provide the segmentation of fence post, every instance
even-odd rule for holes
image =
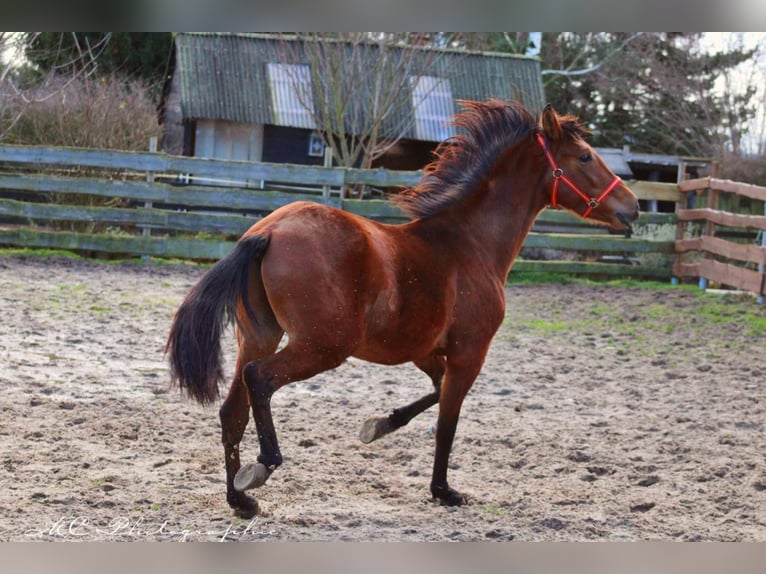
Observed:
[[[761,289],[758,295],[757,301],[759,304],[763,304],[765,299],[764,294],[764,284],[766,281],[766,262],[763,261],[759,264],[758,268],[761,275]],[[766,230],[761,230],[761,246],[766,249]],[[764,202],[764,214],[766,217],[766,202]]]
[[[149,142],[149,153],[156,153],[157,151],[158,138],[155,136],[151,136]],[[142,226],[142,236],[147,237],[151,235],[151,229],[147,226]],[[147,172],[146,179],[147,183],[154,183],[154,172]],[[154,205],[150,200],[143,203],[145,208],[150,208]],[[148,261],[148,256],[146,255],[141,256],[142,261]]]
[[[707,189],[707,208],[713,210],[717,209],[719,192],[714,186],[715,185],[714,180],[711,180],[710,185]],[[713,237],[715,232],[715,223],[709,220],[705,222],[703,234],[704,237]],[[705,276],[700,276],[699,281],[699,288],[702,290],[706,290],[708,286],[708,280]],[[709,259],[712,257],[709,252],[703,251],[702,258],[705,259]]]
[[[685,222],[678,217],[679,212],[684,209],[684,205],[687,200],[687,193],[681,192],[675,207],[675,211],[677,219],[676,223],[675,240],[677,242],[684,239],[686,226]],[[679,270],[682,262],[682,255],[680,252],[676,252],[674,258],[675,268]],[[671,285],[679,285],[679,279],[675,274],[671,276]]]
[[[680,183],[685,179],[686,169],[684,159],[679,159],[677,175],[677,184],[679,187],[679,196],[676,202],[675,211],[677,217],[679,212],[687,207],[688,198],[687,193],[680,191]],[[678,242],[684,238],[686,226],[686,223],[677,218],[676,226],[675,241]],[[682,261],[681,254],[676,252],[674,259],[675,267],[679,268]],[[675,286],[679,284],[679,278],[672,274],[671,279],[671,284]]]
[[[327,168],[331,168],[332,164],[333,152],[331,146],[326,146],[324,150],[324,160],[323,165]],[[322,189],[322,194],[323,198],[329,198],[331,195],[331,189],[329,185],[324,185]]]

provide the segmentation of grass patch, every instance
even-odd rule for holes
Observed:
[[[86,285],[79,283],[75,284],[59,284],[59,290],[67,294],[80,293],[84,293],[86,290]]]
[[[546,333],[557,333],[571,330],[571,322],[566,321],[539,319],[529,319],[527,320],[516,322],[521,326],[537,332]]]
[[[579,284],[582,278],[568,274],[545,272],[519,272],[515,271],[508,275],[507,285],[524,285],[547,284],[560,284],[564,285],[571,284]]]
[[[79,255],[70,251],[58,249],[53,249],[41,248],[37,249],[29,248],[0,248],[0,257],[12,257],[16,256],[29,257],[50,258],[51,257],[66,257],[74,259],[84,259]]]
[[[174,258],[131,256],[111,258],[87,258],[71,251],[59,249],[35,248],[0,248],[0,258],[5,257],[15,257],[46,258],[63,257],[75,260],[87,260],[99,263],[116,265],[123,264],[146,265],[156,265],[160,266],[169,265],[183,265],[193,267],[207,268],[213,265],[215,262],[200,262],[189,260]]]
[[[97,319],[101,319],[111,309],[104,306],[94,304],[89,307],[89,310],[94,314]]]
[[[505,516],[509,513],[504,509],[492,503],[488,503],[481,507],[482,512],[489,515],[494,516]]]
[[[741,340],[751,340],[766,337],[766,306],[757,304],[751,295],[723,295],[701,291],[695,284],[674,286],[668,283],[630,279],[602,281],[569,278],[569,283],[588,287],[597,285],[602,294],[604,285],[634,289],[634,299],[628,294],[615,305],[611,298],[605,299],[594,298],[585,305],[575,305],[576,313],[570,312],[571,297],[553,298],[540,308],[510,308],[503,327],[503,335],[521,337],[526,333],[544,337],[569,337],[578,344],[587,344],[614,350],[616,354],[653,358],[663,351],[669,340],[682,341],[690,346],[709,346],[709,360],[718,360],[713,355],[716,348],[737,350]],[[557,277],[543,274],[530,275],[526,278],[555,281]],[[561,293],[568,292],[565,286]]]
[[[700,292],[700,297],[704,303],[697,311],[700,317],[704,318],[706,323],[719,326],[730,324],[739,327],[744,328],[747,335],[758,337],[766,334],[766,312],[763,305],[759,305],[750,297],[723,296]]]
[[[672,290],[676,289],[691,290],[697,290],[697,285],[686,284],[674,285],[669,282],[653,280],[647,280],[627,277],[602,279],[590,277],[574,276],[569,274],[548,272],[518,272],[514,271],[508,276],[507,285],[537,285],[546,284],[569,285],[598,286],[605,286],[629,288],[637,288],[653,290]]]

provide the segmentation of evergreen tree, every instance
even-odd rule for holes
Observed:
[[[577,114],[594,132],[593,144],[602,146],[619,147],[628,142],[636,151],[688,155],[719,155],[724,146],[737,147],[742,127],[756,112],[750,101],[753,90],[737,96],[722,94],[714,89],[717,79],[754,55],[752,50],[738,50],[709,54],[700,49],[700,33],[651,33],[639,34],[615,33],[591,34],[553,33],[544,35],[541,55],[547,98],[558,111]]]
[[[172,33],[132,32],[83,32],[63,33],[46,32],[31,34],[26,56],[44,74],[53,71],[69,74],[90,65],[98,76],[107,76],[115,73],[133,79],[141,79],[155,89],[160,88],[169,72],[169,63],[172,47]]]

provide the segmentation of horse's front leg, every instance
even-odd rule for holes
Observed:
[[[445,372],[445,358],[441,355],[433,354],[413,363],[430,377],[435,391],[424,396],[409,404],[399,408],[394,409],[392,413],[386,416],[377,416],[371,417],[365,421],[359,435],[361,442],[368,444],[406,425],[415,417],[439,402],[439,395],[441,382]]]
[[[447,473],[450,454],[455,435],[462,402],[471,387],[481,368],[483,360],[483,354],[481,359],[458,365],[452,364],[448,358],[447,365],[447,371],[441,386],[436,433],[436,443],[433,472],[430,489],[434,498],[440,500],[442,504],[449,506],[456,506],[465,504],[467,500],[465,496],[449,486],[447,479]]]

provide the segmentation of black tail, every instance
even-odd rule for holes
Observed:
[[[189,292],[175,315],[164,352],[169,355],[171,382],[186,390],[189,396],[203,404],[213,403],[219,396],[218,384],[224,380],[220,337],[227,324],[234,320],[237,302],[242,301],[249,316],[254,320],[256,316],[248,304],[248,280],[250,265],[261,259],[269,243],[269,237],[252,235],[240,239],[231,253],[216,263]]]

